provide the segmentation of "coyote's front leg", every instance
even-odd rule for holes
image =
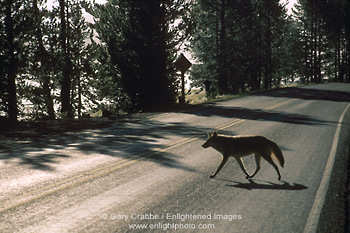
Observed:
[[[256,171],[248,178],[253,178],[258,172],[260,169],[260,165],[261,155],[257,153],[258,154],[254,154],[256,165]]]
[[[221,163],[214,174],[210,176],[210,178],[214,178],[217,174],[222,168],[226,163],[228,160],[228,156],[223,156],[222,162]]]
[[[241,169],[246,175],[246,179],[251,178],[253,177],[251,176],[250,176],[246,170],[242,160],[241,158],[236,158],[236,160],[238,163]]]

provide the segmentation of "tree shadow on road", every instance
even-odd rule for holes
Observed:
[[[291,87],[289,88],[283,88],[273,91],[264,91],[253,94],[256,96],[262,96],[279,97],[296,98],[308,100],[319,100],[323,101],[344,102],[348,102],[350,101],[350,97],[349,92],[345,91],[333,90],[319,89],[308,87],[310,88]],[[344,87],[346,87],[346,85],[350,86],[350,84],[344,83],[340,84]]]
[[[174,141],[170,138],[187,138],[198,137],[210,129],[203,127],[193,126],[184,122],[162,122],[157,120],[140,117],[136,119],[131,117],[103,124],[96,124],[90,127],[75,129],[80,126],[72,127],[72,130],[62,122],[62,129],[60,129],[60,125],[57,121],[53,129],[48,125],[41,127],[43,125],[31,126],[25,131],[4,134],[0,134],[0,161],[9,162],[15,162],[21,165],[29,166],[33,169],[51,172],[55,171],[55,165],[60,163],[65,159],[71,159],[75,156],[103,155],[132,160],[140,157],[144,157],[148,160],[159,164],[163,166],[181,169],[188,171],[195,171],[195,169],[181,162],[176,154],[166,150]]]
[[[263,109],[252,109],[240,107],[230,107],[215,105],[211,105],[206,108],[202,111],[192,112],[191,114],[208,117],[213,116],[219,116],[227,118],[235,118],[247,120],[264,121],[279,122],[291,124],[314,125],[321,125],[321,126],[329,124],[336,123],[337,122],[331,122],[305,115],[288,113],[284,112],[274,111],[270,111],[272,110],[267,111]]]
[[[308,189],[308,187],[301,184],[295,183],[289,183],[285,181],[279,181],[283,183],[275,183],[267,181],[255,180],[260,182],[258,183],[256,182],[252,179],[248,179],[249,183],[243,183],[235,181],[230,181],[236,183],[234,184],[225,185],[225,186],[230,187],[239,188],[249,190],[260,189],[279,190],[295,190],[293,191]]]
[[[196,115],[208,117],[213,116],[222,116],[228,118],[234,118],[250,120],[279,122],[291,124],[296,124],[311,125],[315,126],[320,125],[320,126],[332,124],[337,124],[337,122],[324,121],[324,120],[306,115],[274,110],[256,109],[240,107],[222,106],[216,103],[207,103],[203,109],[192,111],[188,111],[188,113]],[[306,88],[292,87],[290,88],[283,88],[272,91],[262,91],[251,95],[254,96],[265,96],[277,98],[289,98],[307,100],[334,101],[333,102],[350,102],[350,93],[346,91],[317,89],[315,88]],[[349,84],[341,84],[344,86]]]
[[[46,171],[54,171],[53,167],[48,164],[56,163],[56,159],[61,158],[67,158],[71,156],[60,154],[39,154],[41,155],[31,156],[26,156],[22,158],[21,159],[20,164],[27,165],[29,165],[34,169]]]
[[[188,165],[181,163],[175,154],[166,149],[176,140],[187,138],[198,137],[212,128],[204,126],[195,126],[190,123],[177,121],[171,122],[162,122],[141,115],[139,116],[128,116],[117,120],[99,119],[60,120],[34,123],[22,123],[16,130],[4,126],[0,127],[0,162],[18,162],[22,165],[28,165],[35,169],[49,171],[54,171],[54,165],[73,157],[68,150],[79,151],[79,155],[99,154],[126,159],[132,159],[137,158],[141,155],[151,155],[156,154],[156,156],[147,156],[147,159],[165,166],[193,171]],[[301,114],[296,114],[280,111],[264,111],[264,109],[252,109],[241,107],[227,107],[214,104],[207,104],[206,106],[196,110],[185,111],[185,113],[208,117],[213,116],[221,116],[227,118],[233,118],[260,121],[267,121],[317,126],[321,126],[338,123],[325,121],[321,119]],[[291,91],[282,89],[277,91],[255,94],[276,97],[291,97],[296,98],[335,101],[350,101],[348,92],[331,91],[296,88]],[[250,189],[271,189],[300,190],[308,187],[298,184],[275,184],[267,182],[261,184],[250,180],[250,183],[241,183],[237,182],[231,187]],[[181,143],[177,149],[181,149]],[[229,134],[234,133],[229,130]]]

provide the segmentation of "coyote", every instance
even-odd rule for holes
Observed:
[[[215,132],[213,133],[208,133],[208,138],[206,142],[201,146],[205,148],[212,147],[223,154],[223,159],[221,163],[214,174],[209,177],[213,179],[222,168],[225,164],[230,156],[234,157],[237,161],[240,167],[245,174],[247,179],[253,177],[257,174],[260,169],[260,162],[261,156],[272,165],[275,169],[278,175],[278,181],[281,177],[279,170],[277,166],[274,162],[272,158],[272,153],[283,168],[284,162],[284,158],[282,153],[280,149],[277,144],[262,136],[232,136],[220,135]],[[256,171],[251,175],[249,175],[245,168],[241,157],[246,156],[254,153],[256,164]]]

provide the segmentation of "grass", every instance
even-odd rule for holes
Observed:
[[[189,95],[186,95],[186,102],[188,102],[190,104],[198,104],[206,102],[207,100],[206,94],[204,89],[193,89]]]
[[[242,95],[237,94],[235,95],[220,95],[215,98],[209,98],[209,100],[206,96],[205,90],[203,89],[192,89],[191,93],[188,95],[186,95],[186,102],[189,104],[194,105],[203,103],[208,102],[213,102],[226,100],[241,96]]]

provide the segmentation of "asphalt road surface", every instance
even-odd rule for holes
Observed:
[[[167,113],[125,118],[117,121],[109,127],[46,136],[30,140],[19,139],[9,148],[0,150],[0,232],[163,232],[167,231],[186,232],[223,232],[314,232],[317,228],[329,183],[329,178],[339,153],[349,146],[350,118],[350,84],[339,84],[333,83],[263,92],[225,101],[207,104],[193,110],[177,113]],[[221,161],[221,155],[212,148],[205,149],[201,147],[209,130],[229,135],[262,135],[276,142],[284,153],[285,167],[280,169],[282,178],[279,182],[272,166],[262,159],[260,173],[248,181],[235,160],[231,158],[214,180],[209,178]],[[249,172],[253,172],[256,167],[252,155],[243,159]]]

